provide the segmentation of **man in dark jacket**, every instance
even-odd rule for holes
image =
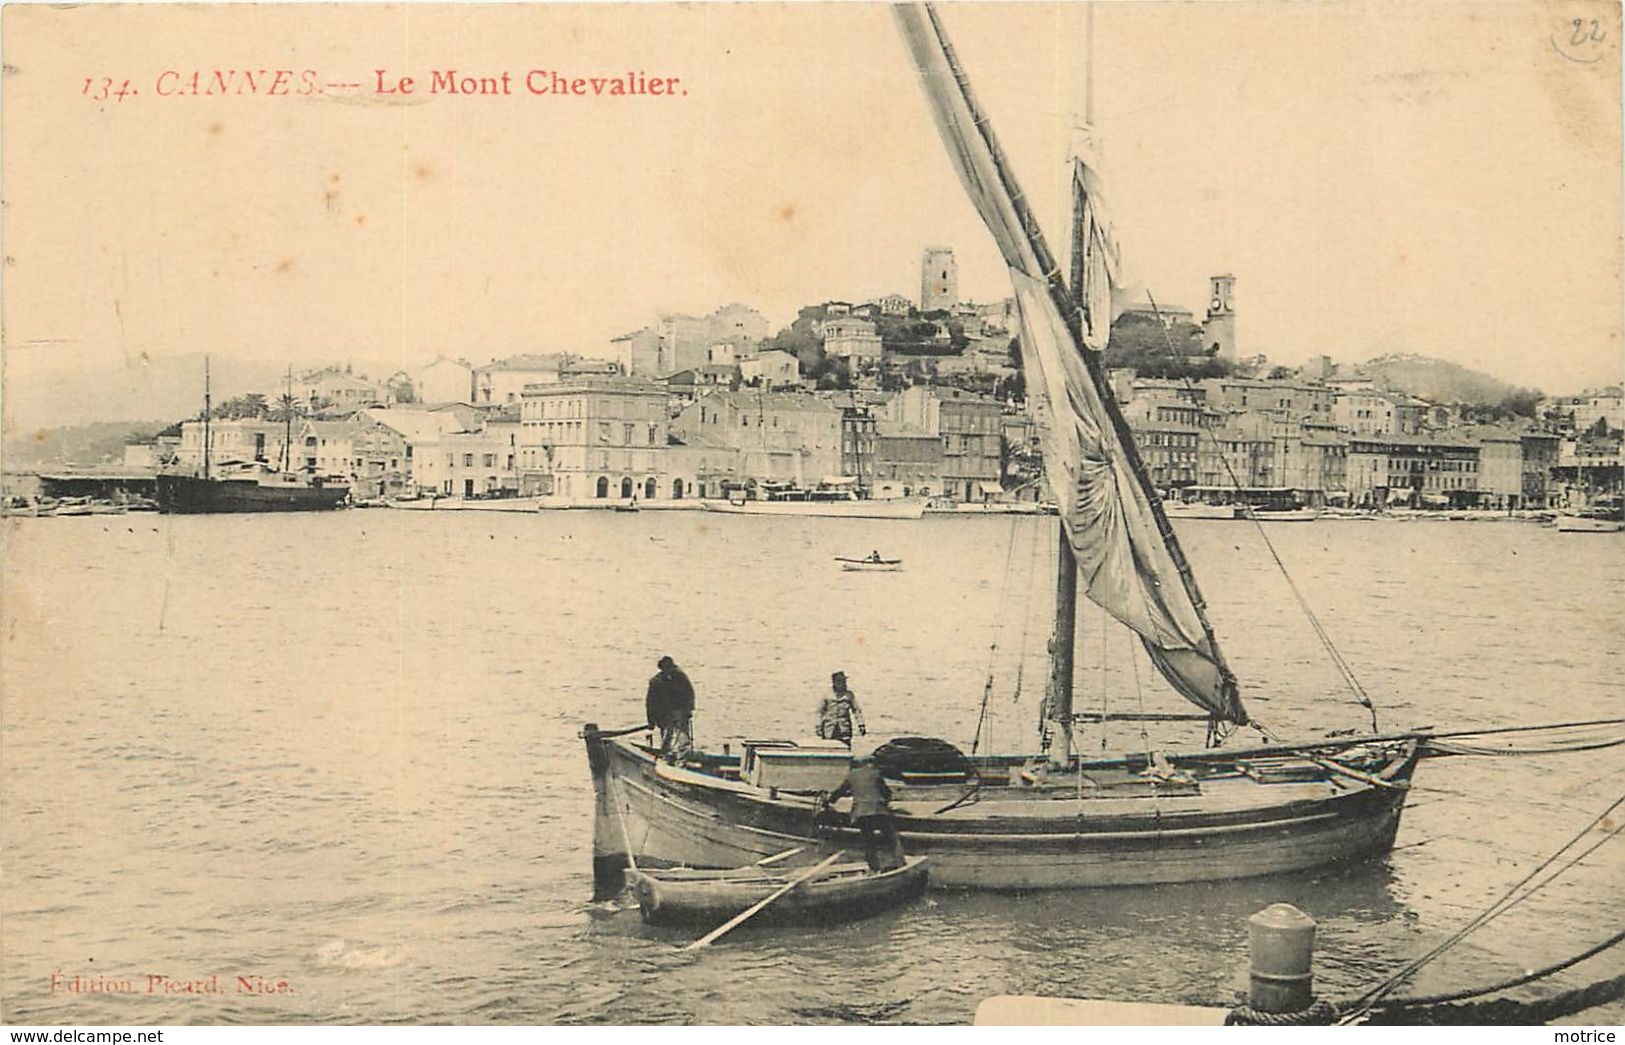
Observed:
[[[663,656],[658,663],[659,670],[649,681],[646,697],[646,711],[649,724],[659,729],[661,734],[660,746],[661,756],[673,764],[681,763],[693,750],[692,719],[695,702],[694,690],[688,677],[675,663],[670,656]]]
[[[904,864],[904,855],[889,806],[891,793],[871,755],[860,755],[853,758],[849,772],[841,785],[829,796],[831,801],[848,793],[853,797],[849,819],[863,833],[866,860],[872,871],[891,870]],[[881,861],[879,850],[885,848],[886,860]]]

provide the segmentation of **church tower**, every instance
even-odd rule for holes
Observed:
[[[1229,274],[1210,276],[1210,294],[1204,330],[1204,346],[1210,350],[1217,349],[1216,356],[1232,362],[1238,358],[1234,296],[1235,277]]]

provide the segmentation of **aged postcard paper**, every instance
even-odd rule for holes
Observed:
[[[18,1025],[328,1024],[1620,1023],[1618,968],[1625,506],[1622,472],[1620,6],[1601,2],[1347,3],[15,6],[3,9],[4,624],[0,664],[0,1015]]]

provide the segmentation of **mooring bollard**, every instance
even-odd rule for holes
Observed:
[[[1250,978],[1249,1007],[1260,1013],[1292,1013],[1308,1009],[1312,1003],[1312,965],[1316,922],[1291,904],[1277,903],[1258,912],[1249,918],[1250,940]]]

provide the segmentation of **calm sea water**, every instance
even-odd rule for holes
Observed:
[[[660,653],[671,653],[696,681],[700,739],[807,732],[831,669],[845,669],[875,732],[926,733],[969,744],[985,691],[994,746],[1029,747],[1048,631],[1052,519],[782,520],[683,513],[511,515],[358,511],[313,516],[101,517],[6,521],[0,780],[0,1004],[7,1019],[26,1023],[399,1022],[965,1022],[988,994],[1022,992],[1200,1002],[1227,998],[1244,984],[1246,916],[1280,899],[1319,919],[1318,989],[1347,996],[1447,936],[1619,795],[1620,751],[1521,759],[1455,758],[1425,763],[1392,856],[1309,876],[1217,885],[1005,896],[948,893],[862,924],[795,933],[748,928],[697,956],[675,953],[685,934],[643,927],[634,907],[590,904],[591,790],[577,728],[641,722],[643,685]],[[1380,707],[1383,727],[1515,724],[1623,713],[1625,541],[1513,523],[1326,522],[1270,528],[1281,557]],[[1251,526],[1198,520],[1180,525],[1222,638],[1255,713],[1283,733],[1365,726]],[[1612,844],[1430,966],[1416,983],[1426,993],[1501,978],[1581,950],[1625,922],[1625,844]],[[1175,709],[1118,629],[1083,623],[1078,686],[1087,702]],[[877,550],[907,560],[900,574],[843,574],[831,557]],[[1606,957],[1555,981],[1570,987],[1619,971]],[[128,985],[131,993],[72,993],[72,977]],[[237,977],[286,987],[279,993],[239,993]],[[148,988],[150,975],[223,993]],[[1107,739],[1108,750],[1157,742],[1135,735]],[[1591,1013],[1590,1022],[1625,1021],[1618,1005]]]

